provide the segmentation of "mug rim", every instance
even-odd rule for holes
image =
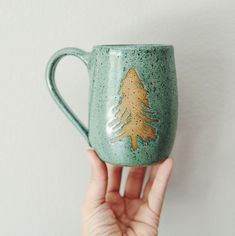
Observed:
[[[114,49],[119,48],[144,48],[144,47],[148,48],[152,47],[157,48],[173,48],[173,45],[167,44],[106,44],[102,45],[94,45],[93,48],[110,48]]]

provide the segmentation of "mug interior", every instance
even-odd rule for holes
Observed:
[[[174,47],[172,45],[162,44],[110,44],[108,45],[96,45],[92,48],[104,48],[102,47],[107,48],[149,48],[153,47],[164,48],[170,48]]]

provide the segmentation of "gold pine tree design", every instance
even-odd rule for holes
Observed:
[[[115,132],[115,137],[110,141],[115,142],[125,138],[130,137],[131,145],[132,149],[135,150],[138,148],[137,136],[141,137],[145,142],[149,139],[156,140],[157,136],[155,134],[155,128],[148,123],[150,123],[158,121],[147,116],[147,114],[153,114],[153,112],[149,110],[150,108],[148,99],[146,98],[147,94],[142,81],[133,67],[127,73],[125,77],[122,82],[119,92],[121,99],[119,104],[116,108],[115,119],[111,123]]]

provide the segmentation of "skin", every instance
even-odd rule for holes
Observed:
[[[129,169],[129,173],[126,184],[124,196],[121,196],[119,192],[122,172],[123,167],[106,164],[100,160],[95,151],[89,148],[88,155],[91,166],[92,174],[87,192],[87,196],[82,209],[82,214],[83,236],[154,236],[158,235],[158,230],[162,206],[169,178],[172,171],[173,161],[170,157],[162,162],[152,166],[151,173],[143,192],[143,196],[140,196],[146,167],[132,167]]]

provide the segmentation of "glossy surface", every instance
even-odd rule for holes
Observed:
[[[170,154],[173,144],[175,136],[177,119],[177,93],[176,76],[173,47],[165,45],[106,45],[94,47],[91,53],[86,57],[90,80],[89,99],[89,122],[88,137],[90,145],[96,150],[101,159],[111,164],[129,166],[145,166],[163,160]],[[64,107],[64,99],[56,101],[62,107]],[[81,123],[76,126],[81,132]],[[50,72],[46,76],[51,77]],[[67,109],[61,109],[66,113]]]
[[[74,56],[80,59],[84,62],[85,66],[86,64],[87,66],[89,55],[90,54],[80,49],[74,48],[65,48],[56,52],[50,59],[47,65],[46,74],[46,78],[48,87],[51,94],[54,100],[71,122],[78,130],[83,136],[89,144],[88,131],[88,130],[84,125],[74,113],[67,103],[65,101],[61,95],[56,85],[55,80],[55,72],[57,65],[62,58],[68,55]]]

